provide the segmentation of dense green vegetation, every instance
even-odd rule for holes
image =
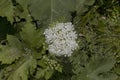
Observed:
[[[0,0],[0,57],[0,80],[120,80],[120,0]],[[78,40],[79,48],[69,57],[51,55],[48,50],[48,46],[45,42],[45,37],[43,34],[44,30],[49,27],[48,26],[57,22],[72,22],[78,35]]]

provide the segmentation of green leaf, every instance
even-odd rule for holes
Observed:
[[[63,22],[63,19],[65,19],[69,21],[70,21],[71,15],[70,17],[70,12],[73,11],[74,7],[73,5],[74,1],[75,0],[33,0],[35,1],[31,0],[30,11],[33,17],[38,20],[43,21],[45,22],[43,23],[50,23],[55,21],[59,21],[61,18]]]
[[[115,72],[119,75],[120,75],[120,65],[118,64],[114,69]]]
[[[87,7],[86,5],[85,7],[85,3],[89,0],[76,0],[76,4],[75,8],[76,6],[75,11],[76,9],[77,13],[82,13],[88,10]],[[92,0],[90,0],[90,1],[91,1]]]
[[[20,59],[19,58],[22,54],[22,53],[18,48],[12,47],[2,46],[2,47],[0,51],[0,60],[2,63],[3,64],[10,64],[16,60],[16,59]]]
[[[112,67],[113,69],[113,67],[115,63],[115,59],[110,57],[109,58],[105,57],[104,59],[104,57],[94,56],[90,62],[87,66],[89,72],[93,72],[95,74],[97,74],[109,71]],[[89,68],[90,68],[90,69],[89,70]],[[93,70],[94,70],[95,71],[93,71]]]
[[[87,76],[95,80],[110,80],[108,79],[116,80],[116,78],[117,78],[115,74],[111,73],[106,73],[109,71],[113,68],[115,63],[115,59],[111,57],[104,57],[97,56],[93,57],[89,64],[88,64],[86,68],[87,68]],[[102,76],[106,75],[106,77],[102,77],[98,75],[100,74],[104,75]],[[108,74],[112,76],[107,76]],[[107,74],[104,74],[105,73]]]
[[[95,2],[95,0],[74,0],[77,2],[73,5],[75,5],[75,10],[76,10],[78,15],[84,14],[84,12],[88,11],[90,6],[92,6]]]
[[[12,0],[0,0],[0,16],[7,17],[7,18],[12,24],[13,20],[13,16],[14,10],[13,11],[14,8],[12,4]]]
[[[7,80],[28,80],[29,75],[32,75],[34,71],[34,70],[36,67],[36,60],[31,57],[33,56],[29,56],[19,62],[19,66],[18,64],[16,68],[15,66],[16,70],[15,68],[13,72],[12,70],[12,72],[8,78]]]
[[[120,80],[120,76],[116,79],[119,80]]]
[[[16,15],[22,17],[20,18],[24,18],[28,21],[32,21],[31,18],[30,14],[29,13],[28,7],[30,2],[30,0],[16,0],[16,1],[18,4],[16,8],[16,14],[15,12]]]
[[[99,80],[116,80],[117,79],[117,75],[113,73],[104,73],[100,75],[99,76]]]
[[[94,0],[88,0],[90,1],[86,0],[33,0],[35,1],[31,0],[30,5],[30,9],[29,7],[32,16],[37,20],[41,20],[39,21],[43,23],[43,24],[47,24],[48,26],[48,24],[53,22],[58,21],[66,22],[71,21],[71,12],[77,11],[77,13],[81,13],[86,11],[88,7],[89,6],[94,5],[92,4],[96,1]]]
[[[44,69],[38,68],[35,76],[36,79],[39,79],[44,77],[45,73]]]
[[[94,4],[95,0],[83,0],[85,1],[84,4],[88,6],[90,6]]]
[[[7,35],[7,37],[8,45],[4,46],[1,45],[0,49],[1,47],[0,56],[0,60],[2,63],[3,64],[10,64],[16,60],[17,58],[18,60],[20,56],[21,57],[23,53],[22,51],[22,47],[21,43],[18,39],[17,37],[11,35]]]
[[[76,70],[74,70],[75,72],[73,73],[77,74],[72,77],[72,80],[76,80],[74,79],[79,80],[116,80],[117,79],[117,75],[113,73],[110,73],[111,69],[113,68],[115,63],[115,59],[114,58],[109,56],[110,57],[95,56],[93,56],[91,60],[90,59],[89,63],[86,64],[85,67],[84,67],[80,69],[77,68],[81,68],[77,66],[76,67],[75,66]]]
[[[26,42],[27,46],[33,48],[31,47],[38,48],[42,46],[43,43],[44,45],[44,40],[45,42],[43,35],[43,34],[40,30],[36,30],[36,28],[33,24],[28,22],[29,23],[26,23],[24,27],[23,27],[21,32],[20,33],[21,37],[25,44]]]
[[[40,67],[45,68],[47,67],[46,60],[42,59],[40,61],[39,59],[37,63]]]
[[[20,41],[19,41],[17,37],[11,35],[7,35],[7,39],[9,46],[14,47],[15,47],[22,50],[22,45]]]
[[[0,72],[0,80],[2,80],[3,74],[4,76],[4,71],[2,69]]]
[[[26,8],[26,10],[30,2],[30,0],[16,0],[16,2],[20,4],[22,6],[24,7],[22,8]]]
[[[51,77],[54,71],[54,70],[46,68],[44,69],[39,68],[37,71],[36,76],[35,75],[36,79],[46,78],[45,79],[47,80]]]
[[[45,79],[48,80],[49,80],[52,75],[54,71],[52,70],[48,70],[45,74]]]

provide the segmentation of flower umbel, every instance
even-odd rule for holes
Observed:
[[[53,26],[55,27],[49,27],[49,28],[45,30],[44,34],[46,38],[46,42],[48,45],[49,52],[55,54],[59,56],[63,55],[67,56],[71,56],[71,55],[73,52],[78,46],[77,42],[76,41],[77,37],[76,30],[75,32],[74,27],[71,22],[67,22],[69,23],[55,23],[57,24]]]

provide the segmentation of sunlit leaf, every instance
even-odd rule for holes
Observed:
[[[7,80],[28,80],[28,75],[32,75],[32,72],[33,74],[35,67],[36,69],[36,60],[31,57],[33,56],[30,56],[20,61],[19,66],[18,65],[14,71],[12,71],[12,73],[8,78]]]
[[[0,0],[0,16],[7,17],[7,18],[12,24],[13,20],[13,16],[14,10],[13,11],[14,8],[12,4],[12,0]]]

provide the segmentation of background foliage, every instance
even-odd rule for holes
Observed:
[[[1,41],[0,48],[0,80],[120,80],[120,0],[0,0],[0,43]],[[51,24],[58,21],[61,22],[72,22],[75,26],[76,32],[77,30],[78,38],[79,48],[75,51],[71,57],[66,57],[62,56],[60,57],[54,56],[49,54],[43,33],[44,29],[48,27],[50,23]]]

